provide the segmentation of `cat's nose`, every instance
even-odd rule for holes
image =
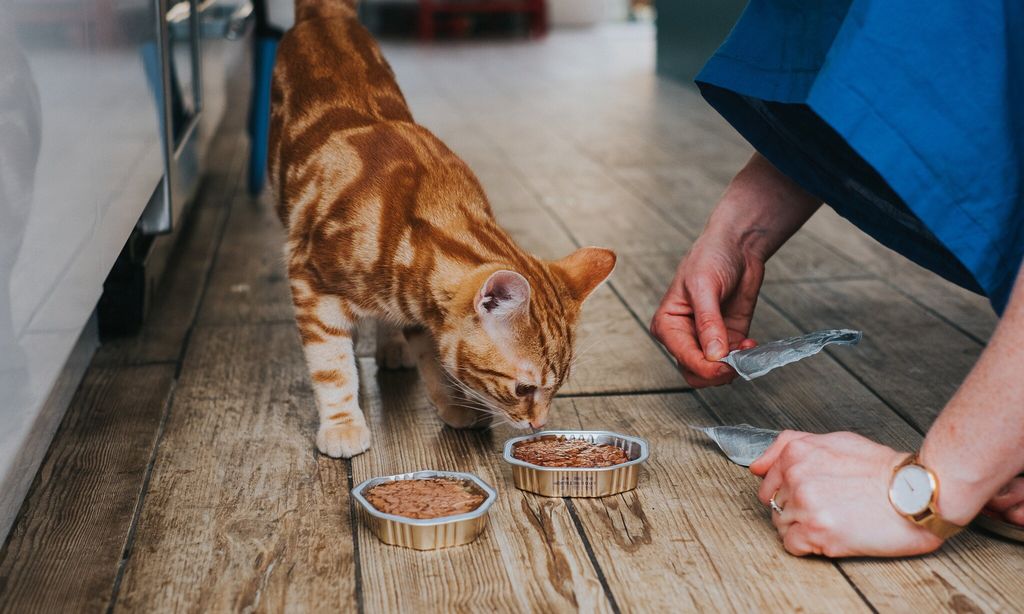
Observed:
[[[539,429],[545,425],[546,421],[546,417],[539,417],[529,421],[530,426],[534,429]]]

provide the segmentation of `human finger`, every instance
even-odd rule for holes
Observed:
[[[765,476],[770,468],[775,464],[779,456],[788,444],[792,441],[804,438],[812,434],[804,432],[788,430],[784,430],[778,435],[774,441],[759,458],[750,465],[750,471],[756,475],[761,476]]]
[[[1004,512],[1015,506],[1024,502],[1024,477],[1015,477],[1010,483],[1005,486],[987,503],[986,507],[997,512]]]
[[[784,480],[782,467],[777,464],[771,467],[766,473],[762,482],[759,487],[757,495],[760,502],[764,505],[770,505],[770,498],[782,488]]]
[[[700,347],[692,318],[687,315],[661,311],[656,314],[651,326],[651,332],[677,361],[684,376],[691,373],[694,378],[687,378],[688,382],[696,387],[718,383],[726,383],[734,378],[736,374],[728,365],[715,361],[709,361]]]
[[[1004,512],[1003,516],[1005,521],[1006,521],[1019,526],[1024,527],[1024,503],[1020,503]]]
[[[804,529],[802,524],[793,522],[789,525],[783,537],[783,545],[786,551],[795,556],[806,556],[815,552],[810,540],[808,533]]]
[[[688,384],[694,388],[704,388],[724,385],[729,383],[736,379],[737,374],[732,371],[713,378],[703,378],[690,371],[680,367],[681,373]]]
[[[729,335],[720,306],[719,290],[714,283],[699,279],[687,287],[690,301],[694,311],[693,316],[697,334],[703,353],[707,360],[714,361],[724,357],[729,352]]]
[[[744,338],[738,345],[737,349],[743,350],[750,349],[758,345],[756,341],[749,338]]]

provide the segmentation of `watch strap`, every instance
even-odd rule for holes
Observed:
[[[922,514],[926,517],[920,518],[911,518],[915,523],[923,527],[941,539],[945,540],[958,533],[966,527],[955,524],[941,517],[938,513],[934,511],[934,504]]]

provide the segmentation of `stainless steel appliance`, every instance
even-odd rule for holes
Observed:
[[[185,210],[200,177],[206,144],[225,110],[224,84],[228,72],[247,69],[245,44],[225,40],[225,33],[237,39],[247,23],[247,1],[230,0],[0,0],[0,161],[0,353],[0,537],[5,535],[98,340],[94,312],[109,274],[126,264],[145,268]]]

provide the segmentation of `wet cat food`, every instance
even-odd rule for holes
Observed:
[[[503,458],[511,467],[514,485],[521,490],[549,497],[602,497],[625,492],[637,487],[641,466],[649,458],[649,447],[646,441],[639,437],[606,431],[563,431],[546,431],[511,438],[503,445]]]
[[[568,439],[552,437],[520,442],[513,446],[512,454],[515,458],[534,465],[548,467],[586,468],[607,467],[624,463],[630,460],[623,448],[608,444],[598,444],[576,439]]]
[[[365,498],[375,508],[383,513],[417,519],[431,519],[468,513],[478,508],[486,500],[486,495],[467,481],[441,477],[398,480],[385,482],[372,487],[365,492]]]

